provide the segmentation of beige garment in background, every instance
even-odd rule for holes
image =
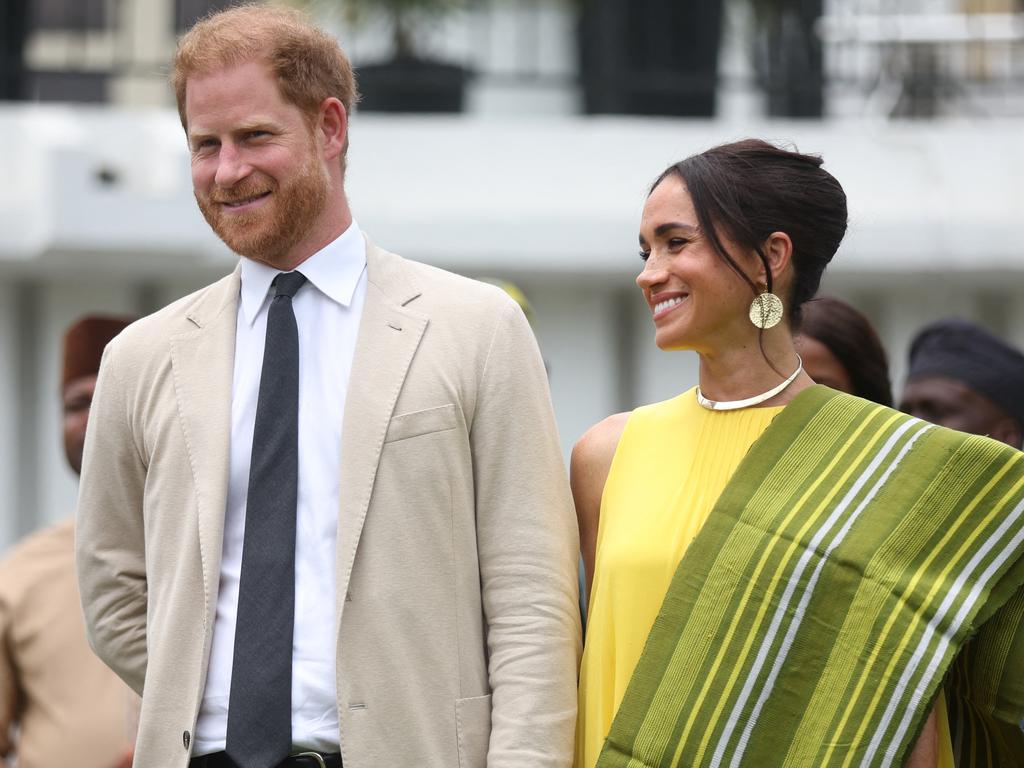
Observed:
[[[51,768],[55,766],[74,766],[78,768],[112,768],[130,744],[128,736],[137,707],[128,688],[93,654],[86,640],[74,570],[74,522],[69,520],[35,533],[15,547],[0,563],[0,755],[17,757],[18,768]]]

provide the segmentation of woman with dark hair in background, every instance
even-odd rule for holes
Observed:
[[[886,353],[877,333],[865,316],[852,306],[836,298],[820,297],[807,302],[803,307],[802,320],[796,336],[796,348],[802,358],[805,369],[814,382],[888,406],[893,406],[891,384]]]
[[[992,634],[982,652],[995,667],[1020,669],[1022,645],[1014,645],[1024,612],[995,613],[1024,583],[1024,456],[992,441],[945,430],[814,383],[804,370],[791,334],[846,231],[846,194],[817,158],[749,139],[709,150],[667,168],[650,189],[639,228],[643,269],[636,280],[652,313],[656,343],[664,350],[694,350],[700,357],[699,386],[669,400],[610,417],[589,430],[574,447],[571,473],[591,603],[581,672],[576,763],[581,768],[631,766],[947,766],[953,758],[941,688],[944,673],[970,634]],[[967,735],[991,740],[994,765],[1013,765],[1024,745],[1017,722],[1024,713],[1024,695],[1012,681],[998,693],[999,711],[991,731]]]

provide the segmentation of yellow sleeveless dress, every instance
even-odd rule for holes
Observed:
[[[594,575],[580,675],[575,768],[593,768],[673,576],[690,542],[697,535],[742,458],[783,407],[774,407],[712,412],[697,404],[695,388],[667,401],[638,408],[630,415],[615,452],[601,501]],[[953,768],[947,718],[940,717],[940,768]],[[940,714],[945,715],[944,702],[940,700]]]

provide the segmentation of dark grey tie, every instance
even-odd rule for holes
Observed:
[[[242,768],[270,768],[288,756],[291,750],[291,696],[294,613],[294,577],[298,467],[299,340],[291,299],[307,279],[300,272],[280,273],[275,280],[276,293],[269,308],[264,353],[253,436],[226,739],[226,753]]]

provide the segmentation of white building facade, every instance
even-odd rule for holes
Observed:
[[[954,314],[973,319],[1024,348],[1024,118],[1011,116],[897,121],[861,110],[810,121],[770,120],[760,116],[756,96],[723,90],[715,120],[577,116],[571,78],[557,86],[499,88],[485,80],[473,86],[466,115],[390,116],[358,112],[352,119],[347,188],[356,219],[377,244],[406,256],[473,276],[498,276],[518,282],[535,308],[537,336],[550,369],[552,393],[566,456],[582,431],[605,415],[676,394],[696,382],[696,358],[690,353],[662,353],[654,346],[649,314],[633,281],[638,272],[637,227],[647,185],[667,164],[719,143],[752,135],[820,154],[848,193],[850,230],[824,282],[823,292],[846,298],[874,320],[890,353],[894,385],[901,386],[909,340],[927,322]],[[27,531],[73,513],[77,484],[62,455],[58,390],[61,335],[72,321],[85,312],[147,313],[231,271],[236,260],[208,229],[192,199],[188,157],[176,111],[149,85],[126,83],[116,106],[0,104],[0,252],[0,375],[0,551]],[[564,11],[544,11],[550,54],[539,54],[555,73],[572,63],[556,41],[572,32]],[[736,44],[723,50],[723,70],[744,70]]]

